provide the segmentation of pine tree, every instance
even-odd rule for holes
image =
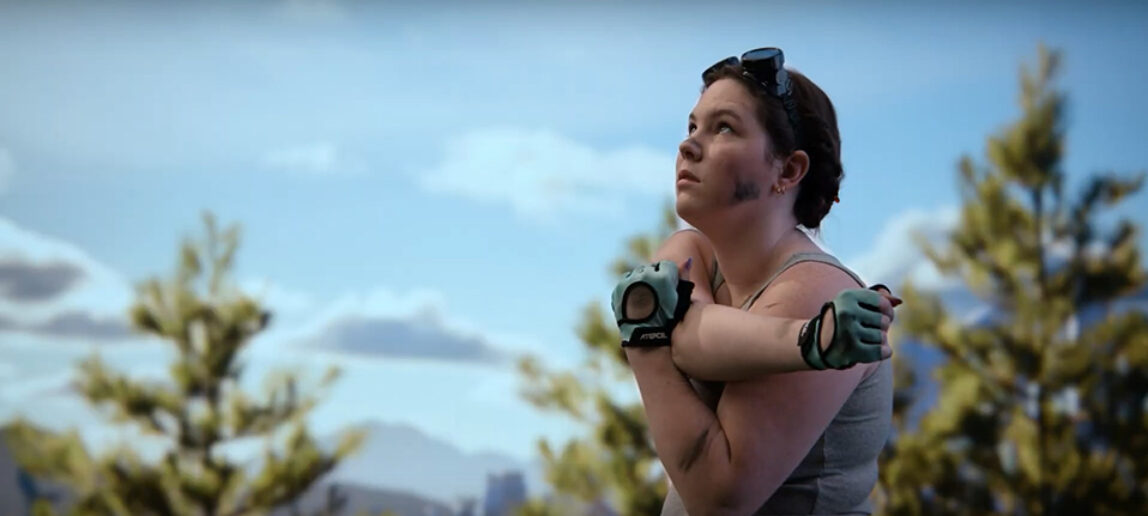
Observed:
[[[944,361],[933,373],[940,390],[936,403],[913,428],[902,423],[883,460],[881,478],[886,514],[1042,514],[1148,514],[1148,312],[1121,305],[1130,296],[1143,293],[1147,275],[1139,257],[1137,227],[1125,218],[1112,225],[1100,223],[1104,214],[1142,186],[1144,173],[1132,176],[1103,173],[1091,175],[1079,195],[1067,195],[1063,165],[1065,95],[1053,87],[1061,55],[1041,46],[1036,70],[1021,67],[1021,118],[988,140],[986,165],[978,165],[965,156],[958,165],[963,204],[959,223],[945,243],[934,247],[920,241],[929,259],[943,272],[960,278],[991,310],[977,321],[964,320],[946,310],[938,297],[907,284],[903,289],[904,305],[898,315],[899,332],[943,353]]]
[[[241,516],[264,514],[297,498],[358,446],[363,434],[347,431],[333,450],[325,449],[308,432],[304,417],[318,404],[318,392],[337,378],[337,371],[330,368],[312,394],[301,393],[297,374],[282,372],[270,376],[268,399],[261,400],[244,392],[238,383],[244,371],[239,354],[269,323],[270,313],[228,281],[240,238],[236,226],[219,232],[212,216],[206,215],[206,240],[184,240],[173,277],[151,279],[138,286],[138,298],[129,311],[134,328],[173,347],[177,355],[170,367],[170,381],[143,381],[112,370],[96,355],[79,364],[78,391],[92,404],[108,410],[116,424],[134,424],[146,434],[160,437],[166,444],[161,460],[148,462],[126,442],[97,456],[87,449],[75,430],[60,435],[19,420],[4,432],[20,466],[32,475],[62,483],[70,489],[72,515],[160,515]],[[222,454],[224,444],[262,440],[265,448],[257,471]],[[52,514],[52,508],[45,502],[37,502],[36,514]]]
[[[563,413],[588,430],[589,436],[568,441],[559,452],[545,439],[539,443],[547,480],[556,493],[590,504],[606,502],[622,515],[646,515],[659,513],[667,488],[664,474],[648,436],[648,429],[643,407],[637,397],[631,374],[619,343],[621,339],[612,317],[607,315],[598,301],[586,304],[576,333],[586,348],[587,356],[583,366],[574,371],[546,371],[535,357],[527,356],[520,361],[519,367],[527,383],[524,397],[538,408]],[[677,219],[673,207],[665,207],[660,225],[653,234],[635,236],[629,239],[625,253],[610,264],[611,275],[616,278],[643,263],[649,263],[658,246],[677,228]],[[523,514],[570,514],[557,505],[535,500],[524,509]],[[627,388],[635,391],[633,401],[618,400],[617,392]]]

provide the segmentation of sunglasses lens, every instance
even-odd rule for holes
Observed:
[[[720,61],[711,66],[705,70],[702,74],[703,81],[711,74],[725,66],[729,66],[738,64],[739,62],[738,58],[731,56]]]
[[[777,48],[759,48],[747,52],[742,56],[742,60],[747,61],[764,61],[776,59],[782,56],[781,50]]]

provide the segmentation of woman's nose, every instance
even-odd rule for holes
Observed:
[[[701,148],[693,138],[685,138],[679,146],[680,155],[685,159],[691,161],[698,161],[701,157]]]

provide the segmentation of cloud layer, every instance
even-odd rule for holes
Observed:
[[[417,290],[402,295],[382,288],[362,294],[349,294],[324,302],[268,281],[248,280],[239,282],[243,289],[262,301],[274,314],[272,327],[260,340],[275,348],[290,342],[346,354],[458,362],[497,363],[505,356],[487,332],[447,316],[443,296],[435,291]],[[132,337],[125,313],[132,300],[132,288],[118,274],[68,243],[27,230],[0,217],[0,332],[21,332],[41,336],[109,341]]]
[[[508,355],[492,343],[500,338],[455,318],[447,318],[443,296],[437,292],[422,290],[400,295],[385,289],[379,289],[365,294],[348,294],[328,304],[325,309],[317,311],[306,323],[284,333],[283,338],[310,347],[361,356],[494,364],[502,361]]]
[[[430,191],[463,196],[479,202],[508,205],[523,218],[548,220],[562,214],[603,212],[616,213],[628,195],[660,196],[672,193],[674,156],[642,147],[602,151],[550,131],[513,128],[489,128],[471,132],[447,142],[440,165],[419,175],[419,182]]]
[[[61,295],[74,286],[84,275],[84,271],[74,264],[60,262],[43,264],[33,263],[14,259],[0,260],[0,296],[16,302],[35,302],[48,301]]]
[[[354,174],[363,171],[365,167],[362,161],[349,156],[345,151],[334,144],[329,142],[315,142],[315,143],[279,149],[269,152],[263,156],[261,163],[266,168],[300,174],[319,176],[333,174]]]
[[[462,334],[444,327],[434,321],[394,318],[347,318],[330,325],[316,340],[317,345],[347,353],[402,358],[415,358],[435,360],[481,362],[497,362],[502,355],[480,336]]]
[[[5,315],[2,328],[52,336],[109,339],[129,336],[126,315],[133,293],[130,284],[120,275],[71,244],[27,230],[0,216],[0,313]]]
[[[957,224],[960,211],[955,207],[944,207],[933,211],[909,210],[896,215],[882,230],[870,250],[848,261],[848,265],[870,284],[883,283],[895,288],[911,277],[918,288],[934,290],[952,287],[957,284],[957,280],[943,276],[923,254],[914,239],[914,234],[919,234],[931,243],[940,243]]]

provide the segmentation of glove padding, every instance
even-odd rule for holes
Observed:
[[[680,278],[677,265],[668,259],[656,263],[640,266],[625,274],[613,290],[612,306],[621,335],[623,347],[653,347],[670,345],[672,331],[688,309],[694,283]]]
[[[869,363],[881,360],[883,336],[880,306],[881,295],[875,291],[879,288],[888,288],[883,285],[876,285],[867,289],[850,289],[842,291],[831,301],[824,304],[819,315],[810,320],[805,326],[799,338],[799,345],[804,359],[811,369],[819,370],[830,369],[847,369],[859,363]],[[822,322],[831,311],[834,318],[834,333],[824,351],[820,342]]]

